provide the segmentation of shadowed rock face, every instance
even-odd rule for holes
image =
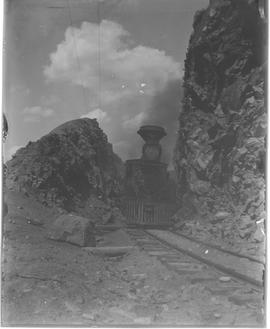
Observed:
[[[89,198],[97,198],[105,200],[119,196],[123,169],[122,161],[113,152],[111,144],[108,143],[106,136],[99,127],[96,120],[86,119],[78,119],[66,123],[58,127],[45,136],[35,142],[31,142],[24,148],[18,150],[13,158],[7,163],[8,169],[6,184],[8,188],[23,192],[29,195],[32,195],[46,205],[56,205],[69,211],[73,211],[84,214],[92,211],[86,207],[89,203]]]
[[[179,199],[188,207],[201,218],[208,218],[219,211],[227,211],[232,214],[236,222],[244,216],[249,216],[253,224],[252,230],[256,229],[255,221],[265,217],[264,207],[266,110],[264,105],[265,57],[265,39],[266,29],[264,21],[260,17],[256,1],[240,0],[219,0],[212,1],[207,9],[199,12],[195,16],[193,25],[194,29],[188,48],[185,65],[183,110],[179,118],[179,133],[174,156],[178,179],[178,189]]]

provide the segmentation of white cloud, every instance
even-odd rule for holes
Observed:
[[[54,115],[54,110],[50,108],[38,106],[35,106],[31,107],[27,107],[22,110],[24,111],[22,111],[25,116],[24,118],[24,122],[37,122],[41,120],[39,119],[50,117]]]
[[[35,106],[33,107],[26,107],[23,111],[24,114],[35,115],[35,116],[48,117],[54,115],[54,110],[53,110],[50,108],[44,108],[40,106]]]
[[[108,136],[110,141],[115,144],[122,140],[126,141],[125,147],[123,144],[117,146],[120,156],[125,159],[134,153],[134,132],[147,117],[147,112],[150,108],[154,96],[165,88],[170,82],[181,78],[181,65],[163,51],[141,45],[135,45],[129,33],[118,23],[104,19],[100,24],[83,22],[80,28],[69,27],[66,31],[64,40],[58,44],[56,51],[50,55],[50,63],[44,69],[44,74],[48,82],[65,83],[83,87],[87,96],[87,108],[95,109],[82,116],[91,118],[96,117],[101,123],[102,128]]]
[[[50,65],[46,66],[44,70],[45,75],[49,81],[63,81],[82,86],[89,89],[92,102],[91,106],[97,106],[100,97],[105,106],[111,103],[136,96],[138,94],[142,84],[146,87],[144,93],[148,95],[153,95],[157,90],[161,90],[169,80],[179,78],[180,76],[180,64],[176,62],[170,57],[166,55],[164,51],[140,45],[130,48],[131,41],[129,33],[119,24],[115,22],[107,20],[103,20],[100,25],[83,21],[81,28],[75,28],[69,27],[66,31],[65,36],[65,40],[58,44],[56,51],[50,55]],[[121,88],[124,84],[127,88]]]
[[[107,113],[98,108],[96,109],[95,109],[86,114],[83,115],[79,118],[88,118],[93,119],[95,118],[100,122],[106,119],[108,120]]]

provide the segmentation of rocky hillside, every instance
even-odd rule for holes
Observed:
[[[222,238],[258,239],[258,222],[263,222],[265,215],[265,158],[266,110],[264,101],[266,25],[258,10],[257,1],[249,0],[211,0],[208,8],[197,13],[194,19],[193,30],[186,57],[185,67],[183,109],[180,115],[178,139],[175,151],[175,163],[178,179],[178,194],[183,206],[180,212],[186,219],[197,218],[207,221],[217,215],[213,221],[227,223],[224,227]]]
[[[18,150],[14,157],[7,163],[8,169],[6,182],[7,188],[22,192],[29,196],[33,196],[46,205],[59,207],[68,211],[72,211],[84,215],[94,212],[91,208],[92,201],[99,202],[102,206],[102,201],[106,202],[119,196],[123,171],[123,165],[120,159],[113,152],[111,144],[109,144],[106,136],[100,128],[97,121],[86,118],[70,121],[58,127],[45,136],[35,142],[31,142],[24,148]]]

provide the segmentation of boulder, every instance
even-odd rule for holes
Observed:
[[[83,247],[88,246],[92,246],[92,247],[96,245],[94,230],[94,223],[90,220],[86,218],[81,217],[70,214],[63,214],[55,220],[50,229],[47,235],[49,239],[66,242],[77,245]]]
[[[27,146],[18,150],[11,160],[7,162],[7,171],[6,184],[7,188],[21,192],[36,199],[44,205],[64,209],[68,212],[75,212],[79,215],[85,217],[93,216],[93,219],[98,219],[103,216],[97,216],[93,214],[93,210],[102,214],[103,209],[94,209],[99,205],[99,201],[106,200],[110,201],[111,197],[118,197],[121,191],[122,185],[122,178],[124,170],[122,161],[113,151],[112,146],[108,141],[107,137],[101,129],[95,119],[82,118],[75,120],[69,121],[57,127],[37,141],[27,144]]]

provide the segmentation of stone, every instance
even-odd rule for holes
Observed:
[[[134,319],[134,323],[140,325],[150,325],[152,322],[152,318],[150,317],[138,317]]]
[[[197,163],[201,169],[205,170],[212,159],[214,154],[213,152],[209,152],[205,154],[200,154],[198,158],[197,159]]]
[[[134,279],[143,280],[147,278],[147,275],[144,273],[141,273],[137,274],[133,274],[132,276]]]
[[[190,182],[190,189],[194,192],[200,195],[202,195],[208,192],[208,191],[211,187],[210,183],[208,182],[197,179],[192,179]]]
[[[89,320],[95,320],[96,316],[96,314],[90,313],[84,313],[83,312],[82,317]]]
[[[50,228],[47,235],[48,238],[54,240],[66,242],[77,245],[82,247],[89,246],[95,246],[96,242],[94,232],[94,223],[89,219],[74,215],[66,215],[64,214],[57,218]]]
[[[227,276],[221,276],[223,277],[219,277],[219,281],[223,282],[227,282],[231,281],[231,277]]]
[[[119,322],[132,323],[134,318],[133,314],[128,311],[125,310],[118,307],[113,306],[108,309],[109,313],[112,317],[117,319]]]
[[[216,10],[212,8],[209,13],[209,16],[212,17],[216,15]]]
[[[239,232],[239,236],[243,239],[244,239],[248,238],[251,234],[251,231],[249,230],[242,230]]]
[[[64,304],[67,310],[71,312],[76,313],[80,311],[80,308],[75,304],[69,301],[65,301]]]
[[[215,218],[218,220],[222,220],[221,221],[229,217],[230,217],[231,214],[228,212],[224,211],[220,211],[215,214]]]
[[[36,218],[27,218],[27,223],[30,224],[40,226],[44,225],[43,224],[43,223],[40,219]]]
[[[245,152],[246,154],[248,150],[244,147],[243,147],[239,149],[238,148],[238,153],[241,155],[245,154]]]
[[[263,138],[259,137],[261,138],[256,137],[252,137],[247,140],[247,148],[251,148],[254,149],[259,148],[263,145],[264,141]]]
[[[83,296],[79,295],[74,297],[74,302],[77,304],[84,304],[85,302],[85,300]]]
[[[241,216],[240,221],[240,227],[242,228],[246,228],[252,226],[254,223],[249,215],[243,215],[245,216]]]
[[[263,242],[265,238],[265,235],[264,230],[262,226],[263,225],[257,225],[256,231],[254,232],[253,237],[254,241],[258,243],[261,242]]]
[[[217,212],[214,216],[214,218],[211,218],[210,221],[212,224],[216,224],[217,223],[222,222],[231,216],[232,215],[228,212],[224,211],[221,211]]]
[[[233,176],[232,179],[233,182],[236,183],[237,183],[241,180],[239,176]]]
[[[221,318],[221,314],[219,313],[214,313],[214,317],[218,319]]]
[[[167,304],[163,304],[165,305],[162,305],[163,311],[168,312],[169,310],[169,306]]]

